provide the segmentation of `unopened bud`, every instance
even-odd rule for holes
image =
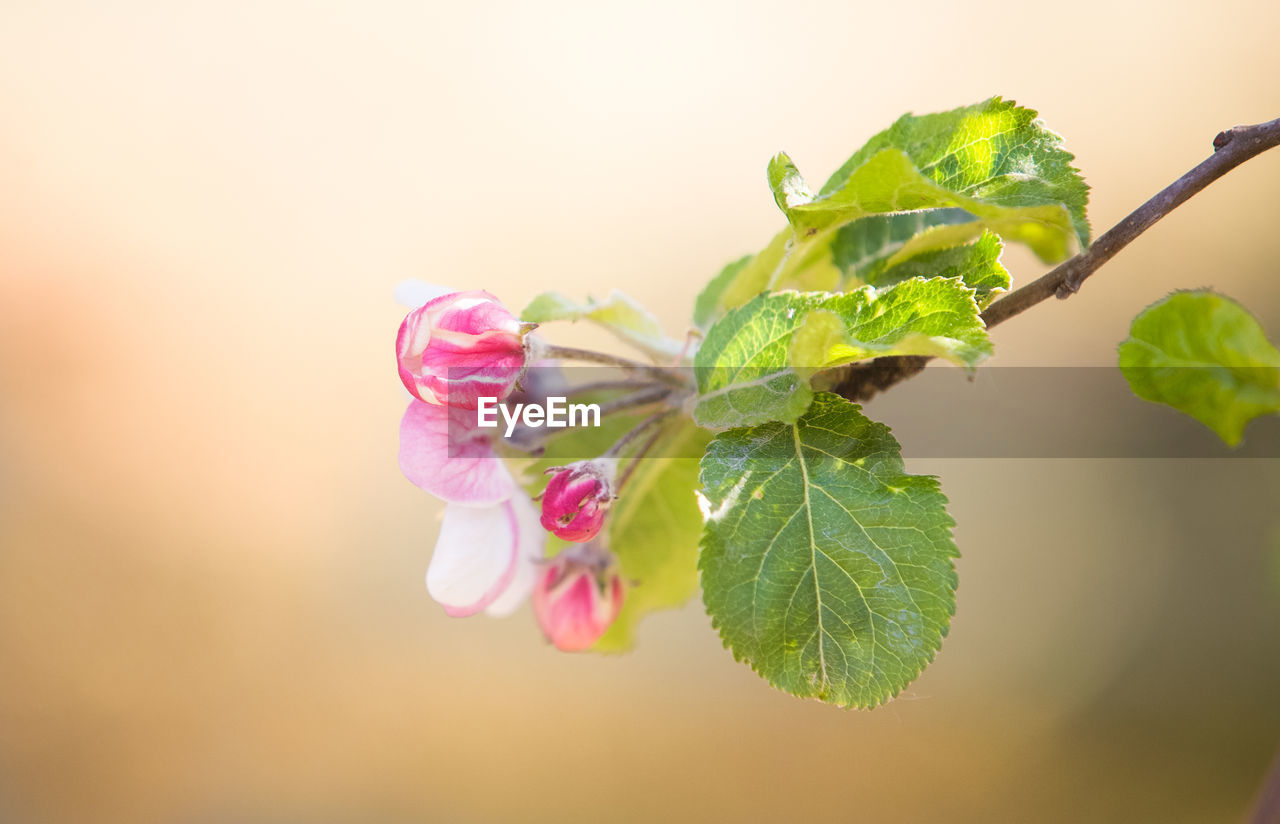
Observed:
[[[595,644],[616,619],[625,599],[625,587],[613,556],[602,550],[590,546],[565,550],[539,575],[532,596],[534,611],[542,631],[549,641],[562,651],[582,651]]]
[[[443,295],[410,312],[401,325],[397,339],[398,372],[409,393],[426,402],[474,410],[478,397],[505,398],[512,390],[527,365],[524,335],[528,329],[492,295],[483,291],[465,291]]]
[[[614,473],[612,463],[601,460],[577,462],[564,467],[552,468],[546,472],[553,475],[543,494],[541,522],[544,528],[566,541],[588,542],[600,532],[607,511],[613,500]]]

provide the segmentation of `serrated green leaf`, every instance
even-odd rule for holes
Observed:
[[[887,148],[904,152],[916,170],[928,180],[958,194],[1001,207],[1063,206],[1067,211],[1080,248],[1088,246],[1090,233],[1086,210],[1089,189],[1071,163],[1075,157],[1063,148],[1063,139],[1039,120],[1036,112],[995,96],[980,103],[936,114],[902,116],[889,128],[873,137],[829,178],[818,194],[818,198],[830,198],[849,188],[849,182],[863,165]],[[1011,232],[988,226],[1007,239],[1016,239]]]
[[[1119,365],[1133,392],[1142,399],[1169,405],[1204,423],[1232,447],[1241,441],[1246,424],[1255,417],[1280,412],[1280,352],[1268,341],[1259,323],[1243,306],[1222,295],[1205,290],[1176,292],[1144,310],[1133,321],[1129,338],[1119,346]]]
[[[844,279],[853,283],[870,283],[876,272],[886,267],[890,258],[921,234],[938,227],[962,225],[967,236],[944,245],[956,245],[972,238],[975,226],[979,235],[982,230],[980,224],[975,224],[973,216],[962,209],[948,208],[871,216],[853,222],[839,229],[831,244],[833,263],[843,274]]]
[[[831,282],[872,282],[865,269],[900,263],[919,254],[965,244],[990,231],[1008,240],[1026,243],[1045,261],[1059,261],[1070,254],[1073,243],[1082,248],[1090,241],[1086,210],[1088,188],[1071,164],[1073,157],[1062,148],[1062,139],[1043,125],[1034,112],[996,98],[975,105],[924,116],[906,115],[872,139],[838,170],[821,190],[814,193],[785,154],[775,157],[767,172],[774,198],[792,225],[717,290],[718,303],[708,302],[701,314],[704,324],[768,289],[835,289]]]
[[[705,331],[714,321],[719,313],[724,291],[733,283],[743,268],[754,259],[754,255],[747,255],[726,265],[707,285],[696,297],[693,318],[694,326]]]
[[[806,410],[812,397],[807,381],[815,371],[851,362],[890,355],[926,355],[943,357],[961,365],[973,366],[992,351],[972,291],[958,279],[915,279],[900,282],[880,291],[866,286],[845,294],[780,292],[765,294],[726,315],[710,329],[694,360],[699,393],[692,415],[698,424],[714,430],[775,420],[793,421]]]
[[[936,248],[904,255],[895,255],[886,260],[886,266],[868,274],[866,282],[877,287],[883,287],[914,278],[957,278],[975,291],[975,297],[979,307],[984,308],[999,294],[1009,289],[1011,282],[1010,274],[999,261],[1004,247],[997,235],[985,231],[976,241],[960,245]]]
[[[699,563],[705,605],[727,648],[780,690],[846,707],[873,708],[897,694],[932,660],[948,630],[957,582],[952,559],[958,554],[951,536],[952,521],[935,478],[905,474],[899,446],[886,427],[862,416],[858,406],[829,393],[819,393],[808,412],[792,424],[777,422],[720,433],[711,441],[700,465],[706,514]]]
[[[609,547],[618,557],[624,578],[631,583],[619,617],[592,649],[603,652],[624,651],[633,645],[635,624],[652,611],[676,607],[686,602],[696,591],[698,543],[703,521],[694,494],[699,468],[698,456],[709,439],[710,435],[684,418],[640,463],[608,516]]]
[[[895,148],[885,148],[849,174],[843,186],[827,195],[807,200],[803,197],[804,187],[798,183],[799,173],[786,155],[776,156],[771,167],[771,178],[780,180],[774,195],[799,238],[812,237],[865,217],[882,213],[953,207],[963,208],[1007,238],[1026,243],[1045,261],[1061,260],[1069,254],[1076,231],[1067,208],[1060,203],[1036,205],[1009,206],[970,196],[933,181],[918,170],[907,153]]]
[[[720,308],[741,306],[766,289],[768,285],[788,258],[794,233],[788,228],[778,233],[760,253],[750,257],[725,286],[721,293]],[[713,313],[713,319],[717,318],[723,313]]]
[[[532,323],[587,320],[602,326],[623,341],[644,351],[657,361],[669,361],[680,353],[683,345],[666,335],[656,317],[644,307],[621,291],[613,290],[603,302],[589,298],[582,305],[556,292],[547,292],[539,295],[522,311],[521,320]]]
[[[826,235],[804,244],[796,244],[793,230],[788,227],[777,234],[763,251],[735,263],[733,273],[727,276],[723,270],[713,288],[710,284],[699,297],[698,327],[705,330],[729,309],[741,306],[757,295],[780,284],[799,291],[831,291],[838,287],[844,275],[835,265],[830,246],[833,236]]]

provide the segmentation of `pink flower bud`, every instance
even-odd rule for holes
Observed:
[[[547,474],[554,473],[543,494],[541,521],[543,527],[561,539],[577,542],[588,542],[600,532],[607,511],[613,500],[613,472],[611,466],[602,461],[581,461],[570,465],[547,470]]]
[[[483,291],[452,292],[434,299],[408,314],[402,324],[397,337],[397,357],[400,378],[411,394],[426,402],[474,410],[478,397],[504,398],[510,393],[526,365],[525,326],[490,294]]]
[[[563,552],[539,575],[532,594],[533,607],[540,626],[547,639],[562,651],[580,651],[589,648],[601,637],[617,617],[625,597],[625,588],[612,555],[592,547],[570,549]]]

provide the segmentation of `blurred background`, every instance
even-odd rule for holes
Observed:
[[[874,712],[847,712],[778,694],[723,651],[698,602],[645,622],[631,655],[560,655],[543,642],[527,609],[509,619],[448,620],[421,583],[441,510],[397,471],[397,423],[405,402],[392,365],[396,283],[407,277],[495,292],[512,308],[550,287],[576,297],[622,287],[682,332],[697,289],[728,260],[761,247],[782,223],[763,179],[767,158],[784,148],[815,181],[904,111],[933,112],[1001,94],[1032,106],[1065,138],[1094,189],[1090,213],[1097,234],[1207,155],[1219,128],[1280,117],[1280,6],[1262,2],[1003,4],[694,3],[118,2],[5,2],[0,8],[0,822],[44,822],[937,821],[1232,821],[1243,816],[1280,739],[1280,471],[1276,460],[910,460],[910,470],[940,474],[957,518],[961,584],[953,631],[934,665],[896,701]],[[1280,151],[1237,169],[1142,237],[1068,303],[1049,302],[996,331],[997,365],[1106,365],[1136,312],[1174,287],[1213,286],[1245,303],[1280,340]],[[1089,434],[1111,426],[1083,397],[1072,425]],[[1045,268],[1014,251],[1005,260],[1023,283]],[[576,325],[555,332],[563,344],[603,342]]]

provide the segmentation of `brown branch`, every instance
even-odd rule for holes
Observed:
[[[1064,299],[1077,292],[1084,281],[1122,249],[1178,206],[1236,167],[1255,156],[1280,144],[1280,118],[1263,124],[1238,127],[1219,133],[1212,143],[1216,152],[1148,201],[1103,235],[1087,250],[1072,258],[1040,278],[992,304],[982,315],[988,326],[995,326],[1053,295]]]
[[[1213,141],[1214,154],[1189,171],[1102,235],[1086,250],[1066,261],[1043,276],[994,302],[980,315],[988,327],[996,326],[1052,296],[1064,299],[1078,291],[1082,283],[1121,250],[1175,208],[1242,163],[1280,144],[1280,118],[1262,124],[1235,127],[1219,133]],[[879,359],[845,368],[832,385],[832,390],[852,400],[865,400],[924,369],[927,358],[912,355]]]

